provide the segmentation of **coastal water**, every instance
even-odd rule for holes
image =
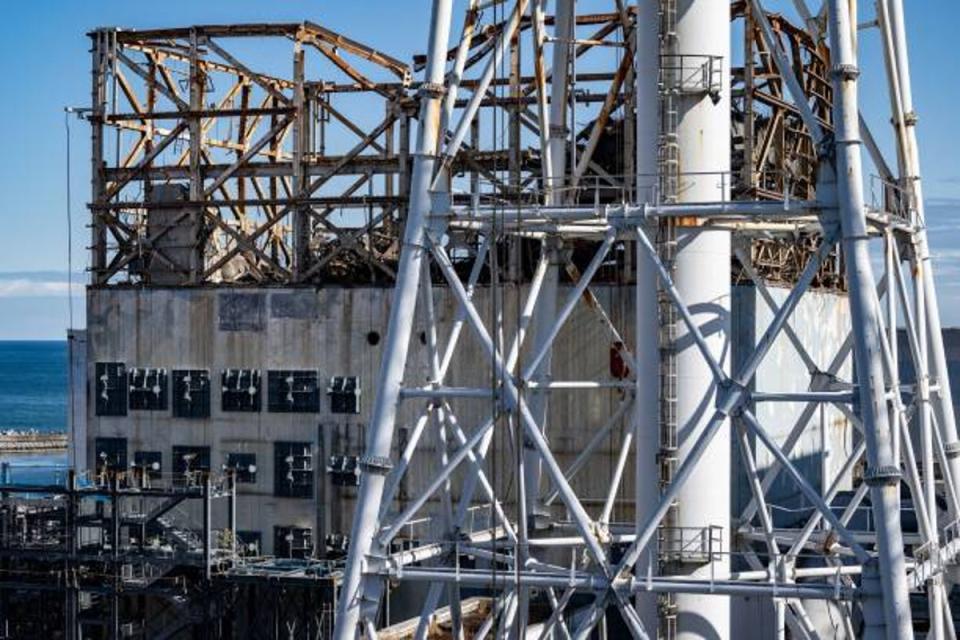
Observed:
[[[64,432],[67,428],[67,403],[68,375],[66,341],[0,341],[0,429],[35,430],[47,432]],[[11,479],[16,482],[44,482],[56,480],[63,472],[56,469],[66,463],[66,455],[2,454],[0,463],[9,463]]]

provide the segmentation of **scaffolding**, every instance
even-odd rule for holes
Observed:
[[[233,479],[200,472],[155,479],[146,471],[100,469],[89,478],[72,473],[63,485],[2,484],[0,611],[7,637],[262,637],[334,635],[345,640],[394,625],[388,611],[391,590],[427,582],[420,618],[404,630],[422,638],[443,608],[443,628],[504,636],[536,626],[583,638],[618,612],[626,632],[649,638],[653,629],[633,609],[632,597],[652,593],[663,597],[662,635],[675,634],[674,594],[750,595],[770,599],[782,624],[800,636],[811,634],[805,601],[834,602],[848,635],[904,635],[910,624],[907,590],[927,596],[930,621],[942,636],[953,620],[942,576],[957,560],[957,442],[926,239],[900,1],[878,2],[898,154],[893,171],[856,114],[856,54],[844,3],[830,1],[799,28],[754,0],[732,3],[731,18],[744,23],[744,66],[726,70],[732,77],[734,172],[721,177],[733,200],[685,203],[675,197],[686,179],[676,140],[679,95],[717,101],[727,61],[713,55],[681,55],[670,48],[677,2],[665,1],[660,62],[662,152],[655,194],[643,193],[636,170],[634,49],[638,11],[617,0],[609,13],[577,15],[573,1],[559,0],[552,16],[543,0],[468,4],[458,46],[448,49],[453,3],[435,0],[429,53],[407,63],[313,23],[94,31],[92,38],[92,284],[93,288],[369,284],[396,287],[375,409],[362,455],[330,461],[345,483],[359,482],[359,501],[345,561],[266,557],[248,551],[231,521],[237,509]],[[732,375],[713,357],[674,282],[675,227],[679,224],[730,230],[739,242],[727,265],[735,282],[756,286],[773,317],[754,350]],[[617,509],[630,499],[627,468],[638,432],[628,415],[641,386],[634,330],[595,293],[599,284],[636,286],[641,262],[657,270],[662,348],[659,499],[645,519],[618,521]],[[789,322],[800,299],[813,288],[849,294],[856,316],[849,336],[828,368],[811,364],[809,388],[803,392],[755,393],[750,384],[775,338],[786,336],[805,362],[814,362]],[[733,420],[752,496],[728,541],[713,527],[671,528],[669,515],[702,450],[726,421]],[[714,373],[718,394],[708,428],[685,458],[678,455],[671,348],[681,325]],[[864,436],[821,494],[789,459],[814,410],[838,406]],[[549,358],[565,322],[582,304],[609,338],[610,376],[554,380]],[[559,463],[550,446],[551,398],[576,391],[614,408],[576,460]],[[659,540],[660,566],[706,563],[734,553],[746,568],[710,581],[662,575],[636,563]],[[805,520],[777,527],[764,492],[781,475],[788,476],[813,506]],[[464,328],[473,332],[491,385],[469,386],[446,378]],[[784,442],[775,442],[753,412],[757,403],[796,402],[806,407]],[[836,175],[860,174],[856,143],[862,138],[883,183],[880,200],[867,204],[852,178],[838,193]],[[919,380],[911,397],[903,393],[894,359],[902,319]],[[580,495],[580,483],[601,452],[614,473],[605,496]],[[250,40],[288,55],[290,75],[268,73],[245,44]],[[458,304],[449,333],[439,332],[432,294],[442,287]],[[903,488],[921,525],[904,534],[890,496]],[[417,448],[429,444],[442,463],[423,478],[411,479]],[[863,256],[868,240],[883,242],[884,278],[875,280]],[[405,440],[395,436],[400,403],[423,404]],[[866,468],[849,504],[836,503],[840,477]],[[485,401],[490,415],[473,428],[458,421],[463,406]],[[429,380],[404,378],[411,349],[428,361]],[[513,447],[512,475],[497,474],[495,446]],[[517,319],[503,317],[506,290],[517,292]],[[855,528],[850,519],[865,508],[880,525]],[[491,290],[491,312],[480,313],[473,292]],[[784,303],[774,303],[769,283],[791,289]],[[427,318],[420,340],[410,340],[417,313]],[[756,468],[760,448],[776,460],[765,472]],[[308,75],[307,55],[324,70],[325,80]],[[483,603],[460,597],[467,588],[485,592]],[[858,378],[839,373],[852,354]],[[467,603],[482,620],[463,621]]]
[[[79,474],[67,469],[62,482],[17,481],[18,468],[8,466],[0,487],[0,628],[3,638],[41,637],[70,639],[173,638],[191,634],[209,638],[275,638],[281,627],[291,631],[282,637],[310,638],[329,635],[332,629],[339,573],[326,561],[266,557],[240,540],[235,524],[236,492],[233,474],[188,473],[185,477],[154,477],[147,468]]]

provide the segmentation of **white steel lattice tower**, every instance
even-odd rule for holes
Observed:
[[[760,0],[747,1],[748,13],[787,100],[817,157],[816,197],[731,200],[731,6],[718,0],[611,3],[623,37],[615,44],[609,90],[593,100],[592,124],[577,135],[588,72],[578,70],[579,55],[613,32],[582,38],[573,0],[558,0],[548,20],[545,0],[487,3],[471,0],[455,50],[448,51],[453,2],[434,0],[409,209],[376,399],[361,465],[363,471],[336,624],[339,640],[377,636],[388,585],[420,594],[416,638],[426,637],[437,609],[446,605],[455,637],[586,637],[615,623],[635,637],[731,638],[732,603],[749,596],[769,604],[774,622],[761,637],[820,637],[811,603],[828,602],[839,614],[835,637],[913,638],[910,592],[926,594],[932,638],[954,637],[946,572],[959,554],[958,445],[927,242],[901,0],[877,0],[876,19],[884,50],[898,158],[892,171],[858,111],[858,18],[844,0],[826,0],[820,17],[794,1],[810,38],[827,43],[832,111],[815,112],[808,91]],[[849,335],[829,363],[818,363],[792,321],[823,269],[842,264],[850,313]],[[838,409],[858,431],[837,473],[815,485],[799,468],[795,447],[819,407]],[[736,363],[730,357],[731,260],[735,256],[772,318]],[[766,239],[791,240],[801,235],[811,241],[785,296],[772,296],[744,247]],[[507,121],[480,119],[488,111],[509,113],[513,146],[530,132],[537,169],[525,173],[513,147],[502,167],[463,178],[459,152],[505,133]],[[808,367],[802,390],[756,390],[757,371],[775,347],[791,349]],[[610,175],[596,154],[622,108],[623,135],[633,143],[624,175]],[[770,493],[778,477],[788,478],[810,509],[786,526],[775,519]],[[576,407],[591,407],[602,419],[579,430],[575,456],[560,458],[557,427]],[[609,372],[585,355],[572,365],[558,356],[585,326],[603,337],[591,353],[610,351]],[[786,437],[775,436],[756,408],[782,402],[802,409]],[[865,202],[861,140],[883,184],[881,200]],[[462,606],[464,589],[489,595],[490,607],[472,624]],[[741,472],[751,496],[743,511],[732,514],[730,483]],[[897,353],[908,353],[917,382],[900,381]],[[848,501],[837,501],[857,466],[866,469]],[[585,492],[601,469],[610,480],[601,497]],[[903,529],[901,495],[917,517],[917,531]],[[613,309],[615,291],[628,291],[629,312]],[[523,64],[518,43],[529,34],[531,60]],[[883,259],[882,277],[874,277],[870,249]],[[904,326],[908,344],[898,351],[897,325]],[[526,63],[533,73],[528,87],[519,81]],[[495,28],[481,29],[482,8]],[[870,527],[854,516],[870,512]],[[854,377],[840,373],[853,360]]]

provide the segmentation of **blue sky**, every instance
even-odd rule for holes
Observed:
[[[157,4],[126,0],[47,0],[35,2],[7,2],[0,30],[0,77],[4,78],[4,99],[0,101],[0,137],[7,149],[0,173],[1,214],[4,224],[0,240],[0,338],[61,338],[68,323],[66,275],[66,175],[64,106],[89,103],[89,46],[85,33],[94,27],[109,25],[137,28],[210,23],[312,20],[371,44],[403,60],[425,48],[429,19],[430,0],[286,0],[268,3],[261,0],[168,0]],[[920,117],[920,139],[933,245],[946,324],[960,325],[960,167],[954,152],[960,145],[960,128],[956,120],[956,105],[960,104],[960,85],[950,73],[960,62],[958,48],[950,46],[960,20],[960,3],[937,0],[906,1],[917,110]],[[82,122],[71,122],[74,232],[74,271],[83,272],[87,258],[86,200],[89,192],[88,129]],[[888,140],[887,99],[883,86],[876,80],[880,62],[876,33],[867,32],[862,36],[863,108],[878,136]],[[607,11],[613,0],[582,0],[580,6]],[[861,3],[861,20],[871,19],[872,3]],[[82,301],[74,305],[78,325],[82,325]],[[74,279],[82,283],[85,278],[80,272]]]

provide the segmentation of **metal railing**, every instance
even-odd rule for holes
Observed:
[[[684,564],[704,564],[711,563],[717,559],[723,554],[723,527],[710,525],[703,527],[666,526],[659,529],[659,548],[662,561],[669,563]]]
[[[722,87],[723,77],[723,56],[698,54],[662,53],[660,57],[660,83],[664,91],[670,91],[683,95],[718,94]]]

